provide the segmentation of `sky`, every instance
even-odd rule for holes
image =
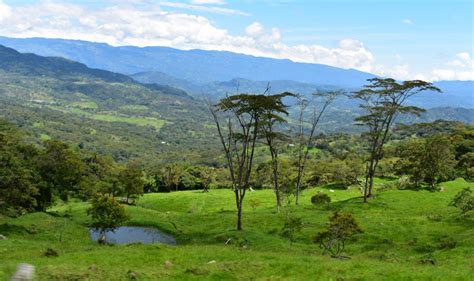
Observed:
[[[106,43],[116,46],[124,45],[145,46],[167,46],[182,49],[224,50],[251,55],[294,60],[298,62],[319,63],[344,68],[351,68],[397,79],[450,80],[474,80],[474,1],[470,0],[309,0],[170,0],[164,1],[136,0],[0,0],[0,36],[25,38],[32,37],[75,39]]]

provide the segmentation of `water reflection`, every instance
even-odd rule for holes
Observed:
[[[114,231],[106,231],[105,234],[107,243],[118,244],[137,243],[137,242],[146,244],[155,243],[161,243],[171,245],[176,245],[176,241],[173,236],[166,234],[155,228],[145,227],[129,226],[117,227]],[[92,240],[97,241],[101,235],[100,231],[96,229],[90,229],[89,231]]]

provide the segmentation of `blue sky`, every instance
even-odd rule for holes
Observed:
[[[0,0],[0,35],[15,37],[45,37],[75,39],[105,42],[114,45],[163,45],[183,49],[195,48],[231,51],[255,55],[291,59],[295,61],[326,64],[346,68],[352,68],[401,79],[454,80],[474,80],[473,24],[473,1],[448,0],[444,1],[332,0],[296,1],[288,0],[193,0],[173,1],[132,0],[74,1]]]

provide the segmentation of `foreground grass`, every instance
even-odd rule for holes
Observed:
[[[471,280],[474,272],[474,222],[473,217],[459,218],[458,210],[447,206],[452,197],[462,188],[474,185],[461,180],[443,183],[444,192],[397,190],[378,191],[376,198],[366,205],[362,203],[356,190],[330,190],[324,187],[306,190],[299,206],[294,206],[279,213],[275,213],[273,192],[269,190],[249,192],[245,200],[247,204],[244,214],[244,231],[234,231],[235,214],[232,193],[228,190],[213,190],[207,194],[197,191],[145,195],[136,206],[126,207],[132,218],[130,225],[154,226],[174,235],[178,239],[179,246],[133,244],[116,246],[100,246],[89,240],[86,226],[90,222],[84,211],[89,207],[86,203],[73,203],[53,208],[47,213],[29,214],[16,219],[0,218],[0,234],[8,235],[8,240],[0,240],[0,279],[8,279],[19,262],[27,262],[37,266],[38,280],[129,280],[129,271],[135,273],[139,280],[165,279],[170,280],[409,280]],[[323,229],[330,213],[337,209],[352,212],[365,232],[349,243],[345,254],[352,258],[348,260],[338,260],[321,254],[321,250],[311,242],[311,236]],[[302,217],[305,225],[294,244],[279,235],[288,211],[290,215]],[[326,192],[332,197],[333,203],[321,208],[310,205],[310,197],[319,191]],[[45,257],[41,254],[48,248],[52,248],[59,252],[59,257]],[[250,199],[260,204],[253,211],[248,205]],[[428,257],[436,264],[420,262]],[[173,265],[166,265],[167,260]]]

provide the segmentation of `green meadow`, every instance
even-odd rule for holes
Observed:
[[[147,194],[138,200],[136,205],[125,207],[131,218],[127,225],[151,226],[173,235],[178,242],[177,246],[154,244],[101,245],[89,239],[88,228],[91,219],[85,214],[89,203],[77,202],[57,205],[46,212],[32,213],[13,219],[0,216],[0,233],[7,236],[7,240],[0,240],[0,280],[8,280],[19,262],[27,262],[36,266],[36,280],[154,280],[158,279],[169,280],[471,280],[474,272],[474,221],[471,215],[461,217],[457,208],[447,206],[455,194],[463,188],[474,187],[473,183],[458,179],[454,181],[442,183],[442,191],[437,192],[389,189],[382,189],[384,180],[379,180],[376,195],[369,203],[363,204],[359,192],[355,187],[344,190],[332,190],[327,185],[305,190],[299,206],[293,205],[276,213],[273,191],[259,190],[247,193],[244,204],[243,231],[235,231],[235,210],[233,193],[229,190],[212,190],[208,193],[197,191],[185,191]],[[323,254],[318,245],[312,242],[312,236],[324,229],[329,215],[336,210],[352,212],[364,232],[347,243],[344,254],[349,259],[336,259]],[[303,218],[304,227],[292,244],[280,234],[287,215]],[[318,192],[324,192],[331,197],[332,203],[320,206],[311,205],[310,197]],[[58,257],[47,257],[43,254],[49,247],[59,253]],[[251,201],[255,203],[252,208],[248,205]]]

